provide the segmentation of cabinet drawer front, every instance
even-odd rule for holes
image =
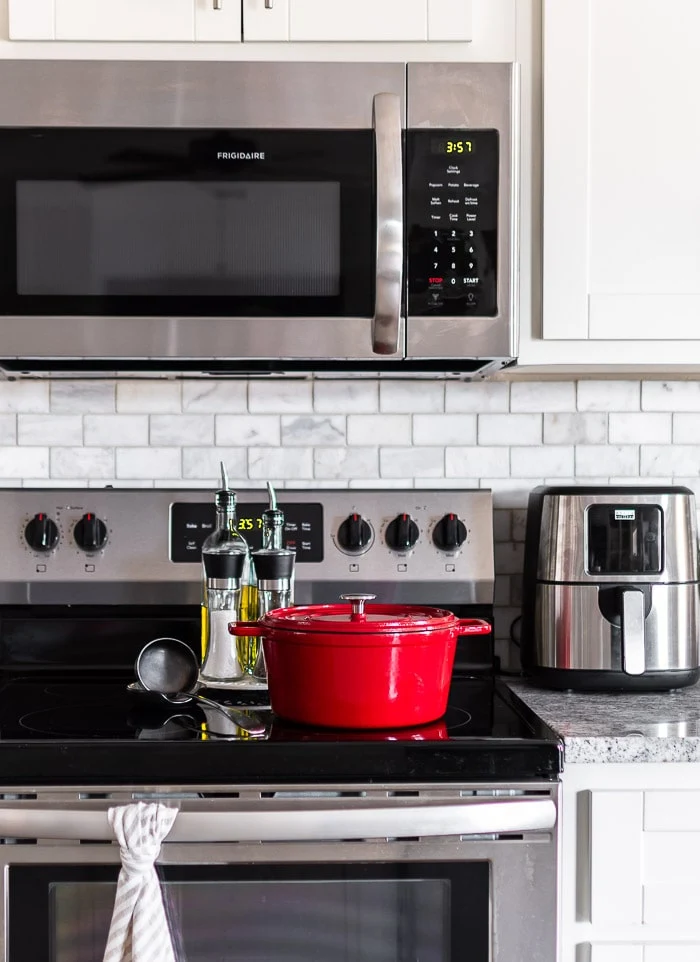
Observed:
[[[646,791],[644,805],[644,830],[648,832],[659,832],[700,831],[700,791]]]
[[[585,948],[591,949],[588,956],[589,962],[645,962],[643,945],[631,944],[610,943],[608,944],[598,944],[579,946],[584,951],[578,953],[577,958],[581,957],[586,958]]]
[[[55,13],[55,40],[94,41],[191,41],[195,39],[195,8],[193,0],[120,0],[116,3],[105,0],[56,0]]]
[[[54,0],[9,0],[8,14],[9,20],[9,40],[54,40]]]
[[[697,962],[700,957],[700,943],[688,943],[674,945],[664,944],[646,945],[644,949],[644,962]]]

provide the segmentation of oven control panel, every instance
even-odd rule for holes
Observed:
[[[157,603],[169,598],[174,603],[198,603],[201,595],[201,546],[216,524],[212,492],[195,489],[0,489],[0,538],[5,548],[0,558],[0,602],[13,603]],[[360,490],[278,490],[278,502],[285,515],[285,542],[297,551],[296,601],[335,601],[342,592],[375,592],[380,600],[436,604],[491,604],[494,578],[491,492],[487,490]],[[238,491],[238,528],[253,549],[260,545],[261,515],[267,504],[266,491],[249,489]]]
[[[407,132],[407,215],[409,316],[494,316],[498,313],[497,292],[499,133],[496,129],[466,130],[414,129]]]

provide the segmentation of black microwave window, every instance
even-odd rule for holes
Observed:
[[[19,295],[62,296],[118,296],[337,297],[340,285],[340,186],[338,182],[172,181],[141,181],[134,183],[87,182],[54,180],[24,180],[17,182],[17,286]]]
[[[614,504],[590,506],[587,513],[588,573],[593,574],[613,575],[632,574],[659,574],[663,569],[663,513],[660,507],[653,505],[629,505]]]

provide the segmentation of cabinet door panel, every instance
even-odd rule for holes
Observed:
[[[590,891],[591,921],[594,925],[603,924],[637,924],[642,922],[642,861],[643,793],[636,791],[593,791],[591,795],[591,838]]]
[[[638,944],[611,944],[595,944],[590,946],[590,962],[645,962],[643,954],[643,946]]]
[[[671,945],[667,944],[646,945],[644,951],[644,962],[696,962],[700,957],[700,943]]]
[[[273,0],[271,8],[266,8],[264,0],[243,0],[243,26],[244,40],[248,42],[252,41],[271,42],[289,40],[289,6],[290,0]]]
[[[433,41],[470,41],[472,37],[472,0],[428,0],[428,40]]]
[[[700,58],[700,4],[695,0],[669,0],[661,7],[657,0],[578,0],[566,4],[545,0],[545,318],[544,337],[657,339],[664,338],[700,338],[700,196],[700,132],[693,118],[693,92],[697,86],[697,63]],[[648,302],[640,313],[640,300]]]
[[[55,0],[55,40],[96,41],[190,41],[195,39],[194,17],[196,11],[192,0],[92,0]]]
[[[54,0],[9,0],[8,15],[10,40],[54,40]]]
[[[427,39],[427,0],[356,0],[340,3],[327,0],[290,0],[290,17],[289,38],[293,41],[423,41]],[[264,7],[264,0],[259,0],[260,5]]]
[[[195,39],[198,41],[241,42],[241,0],[221,0],[220,9],[215,9],[214,0],[195,0]]]

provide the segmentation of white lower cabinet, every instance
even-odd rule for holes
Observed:
[[[215,0],[9,0],[9,35],[11,40],[36,40],[112,42],[175,42],[208,41],[240,42],[242,37],[241,0],[219,0],[215,7]]]
[[[561,822],[561,899],[560,904],[561,962],[700,962],[700,763],[638,764],[565,765]]]

